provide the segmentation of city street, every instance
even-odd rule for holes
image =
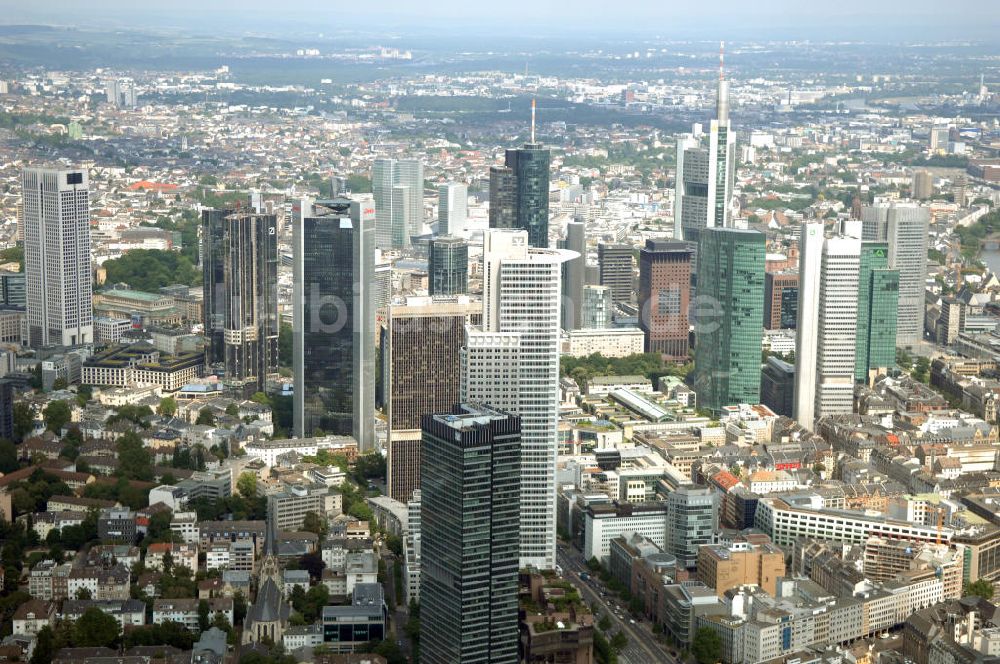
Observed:
[[[563,569],[565,579],[575,586],[589,605],[594,608],[595,617],[608,615],[612,622],[611,634],[622,630],[628,638],[628,643],[619,655],[620,664],[659,664],[665,662],[677,662],[656,639],[648,625],[637,622],[632,625],[627,608],[622,607],[618,610],[624,618],[618,618],[612,604],[613,598],[607,596],[601,597],[592,580],[588,582],[580,579],[580,572],[590,573],[581,554],[571,547],[560,544],[557,549],[557,561]]]

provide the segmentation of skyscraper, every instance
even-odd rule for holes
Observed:
[[[868,381],[870,372],[895,366],[895,347],[898,304],[899,272],[888,268],[888,245],[883,242],[865,242],[861,244],[857,317],[857,338],[855,360],[855,381]]]
[[[448,296],[468,293],[468,244],[463,238],[452,236],[440,236],[432,239],[429,244],[428,268],[429,272],[429,294],[433,296]]]
[[[464,342],[466,325],[481,320],[482,303],[465,301],[431,301],[427,298],[414,298],[415,302],[392,307],[382,333],[382,354],[383,382],[389,431],[387,449],[388,483],[391,497],[404,502],[410,498],[409,492],[419,487],[419,439],[414,446],[411,432],[419,429],[421,416],[428,413],[443,412],[460,401],[461,365],[461,350]]]
[[[804,427],[812,429],[816,419],[827,415],[852,412],[855,371],[861,242],[859,222],[849,222],[841,235],[825,237],[823,223],[803,223],[800,235],[800,268],[799,307],[796,335],[795,418]]]
[[[561,263],[576,256],[568,251],[529,248],[527,232],[522,230],[490,230],[484,234],[484,303],[482,328],[468,326],[462,356],[462,401],[486,404],[519,415],[522,425],[521,566],[532,565],[540,569],[553,569],[555,562],[555,470],[559,397],[559,303]]]
[[[293,293],[293,361],[294,377],[293,417],[295,434],[300,437],[312,436],[320,429],[327,433],[353,435],[364,452],[374,447],[375,323],[374,298],[375,211],[370,200],[339,198],[314,202],[303,214],[293,231],[294,280]]]
[[[928,199],[933,196],[934,188],[933,186],[934,182],[933,174],[929,171],[925,169],[919,169],[914,172],[913,176],[912,193],[912,197],[917,200]]]
[[[401,306],[392,306],[383,333],[383,369],[386,373],[387,411],[390,431],[419,429],[421,415],[446,410],[460,401],[461,367],[461,351],[464,342],[466,325],[480,320],[482,309],[480,302],[458,301],[431,301],[427,298],[415,298],[416,302]]]
[[[920,342],[923,338],[927,268],[927,249],[929,234],[930,213],[928,208],[912,204],[896,203],[888,211],[886,236],[889,248],[889,267],[899,272],[898,316],[896,346],[909,346]]]
[[[792,329],[796,327],[799,277],[797,271],[787,270],[778,272],[766,272],[765,277],[765,300],[764,327],[771,330],[778,329]]]
[[[492,167],[490,171],[490,228],[515,228],[527,230],[531,247],[548,248],[548,232],[550,166],[550,151],[534,140],[534,109],[533,105],[531,139],[521,147],[506,150],[504,168]]]
[[[689,345],[689,317],[692,249],[687,243],[656,240],[646,240],[646,246],[640,251],[639,266],[639,326],[645,334],[645,352],[658,353],[672,360],[687,361]]]
[[[585,223],[581,221],[572,221],[567,223],[565,240],[562,241],[561,247],[577,253],[578,257],[567,261],[563,264],[562,301],[562,326],[565,331],[573,330],[582,328],[583,291],[586,268],[586,252]]]
[[[677,559],[678,567],[692,569],[696,566],[699,546],[713,544],[713,538],[718,529],[718,494],[709,487],[689,485],[683,485],[667,494],[667,528],[665,552],[674,555]]]
[[[468,189],[464,183],[447,183],[439,186],[438,191],[439,197],[438,220],[438,235],[460,234],[464,228],[467,218]]]
[[[698,246],[702,229],[730,226],[730,204],[732,196],[735,162],[735,137],[732,133],[729,117],[729,84],[724,75],[721,48],[716,110],[716,118],[711,121],[707,147],[700,136],[684,135],[678,139],[675,193],[675,238],[690,242]]]
[[[414,159],[399,160],[386,158],[375,159],[372,171],[372,185],[376,214],[376,247],[384,249],[409,247],[411,237],[420,234],[423,224],[423,190],[424,182],[422,161]]]
[[[591,329],[600,329],[612,327],[612,308],[611,291],[607,286],[588,285],[583,286],[582,328]]]
[[[613,303],[627,303],[631,300],[633,287],[633,246],[624,244],[608,244],[603,242],[598,244],[598,261],[600,285],[610,287]]]
[[[225,381],[230,387],[247,395],[265,391],[267,379],[276,377],[278,365],[278,335],[279,331],[277,285],[278,260],[277,237],[277,221],[274,215],[237,211],[223,218],[223,273],[225,308],[224,331],[224,345]]]
[[[517,183],[512,169],[506,166],[491,166],[489,173],[490,194],[489,199],[489,227],[500,229],[516,227]]]
[[[21,172],[28,340],[32,347],[51,345],[71,346],[93,343],[92,266],[90,234],[89,179],[87,170],[27,168]]]
[[[408,204],[410,197],[410,187],[405,185],[393,185],[390,196],[391,215],[391,226],[392,248],[403,248],[410,246],[411,209]]]
[[[203,277],[203,322],[206,339],[206,366],[223,365],[225,361],[225,330],[226,308],[225,273],[225,218],[232,214],[232,209],[202,209],[201,257]]]
[[[451,414],[425,415],[422,420],[423,452],[421,479],[421,660],[429,664],[518,664],[518,601],[520,474],[522,462],[520,418],[485,406],[460,405]]]
[[[759,403],[765,258],[765,235],[756,231],[714,227],[707,229],[700,236],[699,257],[701,267],[697,290],[698,302],[696,311],[695,388],[700,406],[715,411],[729,405]]]

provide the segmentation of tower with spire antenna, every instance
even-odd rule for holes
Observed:
[[[724,42],[720,42],[719,64],[715,119],[711,120],[708,135],[684,134],[678,138],[674,212],[675,224],[674,236],[697,247],[703,228],[733,227],[733,211],[732,198],[735,162],[735,142],[729,117],[729,82],[726,78],[724,66]],[[692,266],[696,270],[696,260]]]
[[[531,247],[545,248],[549,246],[548,229],[549,215],[550,151],[536,140],[536,104],[533,98],[531,108],[530,140],[521,147],[506,150],[504,166],[493,166],[490,170],[490,199],[489,222],[491,228],[517,228],[527,230],[529,243]]]

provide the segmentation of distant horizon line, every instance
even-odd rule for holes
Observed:
[[[433,26],[436,38],[457,41],[491,35],[499,39],[515,38],[528,41],[546,39],[556,42],[584,37],[595,39],[633,37],[630,41],[657,39],[667,43],[684,42],[717,46],[722,38],[735,44],[790,43],[810,43],[820,45],[830,43],[896,45],[920,43],[931,44],[965,44],[988,45],[996,43],[989,22],[980,23],[977,30],[970,31],[967,24],[942,25],[938,17],[924,17],[927,21],[915,21],[889,39],[883,25],[854,23],[847,16],[815,23],[791,22],[780,24],[771,21],[766,25],[743,22],[739,25],[708,26],[703,23],[672,23],[666,28],[603,22],[596,28],[594,22],[566,20],[549,30],[537,23],[529,27],[512,19],[458,19],[448,22],[452,29],[442,34],[443,23],[432,16],[397,17],[395,21],[376,24],[364,20],[365,15],[341,16],[339,25],[326,27],[303,16],[286,15],[277,19],[251,13],[235,21],[230,14],[210,18],[203,13],[196,19],[185,20],[176,14],[161,17],[151,14],[145,22],[134,15],[76,17],[74,23],[63,23],[52,17],[33,16],[15,17],[8,15],[0,17],[0,28],[47,28],[80,32],[129,29],[160,33],[189,31],[191,36],[216,35],[220,37],[256,35],[308,40],[346,34],[379,35],[392,40],[408,37],[431,38],[425,28]],[[312,27],[307,34],[302,29],[304,25]]]

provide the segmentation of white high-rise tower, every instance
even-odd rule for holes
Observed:
[[[72,346],[93,343],[92,274],[88,172],[84,169],[74,170],[27,168],[22,172],[22,191],[26,284],[27,321],[29,343],[33,348],[48,345]]]
[[[731,203],[734,178],[735,154],[735,138],[732,133],[729,117],[729,84],[724,75],[723,44],[720,48],[720,64],[717,97],[716,118],[710,122],[707,148],[702,136],[686,133],[678,138],[677,147],[675,189],[675,238],[698,244],[701,229],[716,227],[731,227]]]
[[[459,235],[464,228],[467,218],[468,189],[466,184],[453,182],[440,185],[438,190],[439,196],[438,235]]]
[[[411,236],[422,234],[423,222],[423,190],[424,184],[423,163],[415,159],[398,160],[387,158],[375,159],[372,172],[372,186],[376,212],[376,247],[384,249],[409,247]]]
[[[858,281],[860,268],[861,238],[861,222],[851,222],[837,236],[825,237],[823,223],[804,223],[801,228],[798,313],[796,333],[796,363],[794,417],[802,426],[812,429],[816,419],[827,415],[853,412],[854,369],[857,338]]]
[[[526,230],[491,229],[484,235],[484,303],[482,328],[468,326],[462,356],[461,401],[485,404],[521,416],[522,437],[520,566],[554,569],[556,529],[555,508],[555,472],[559,399],[559,357],[561,264],[579,255],[573,251],[530,248]]]

